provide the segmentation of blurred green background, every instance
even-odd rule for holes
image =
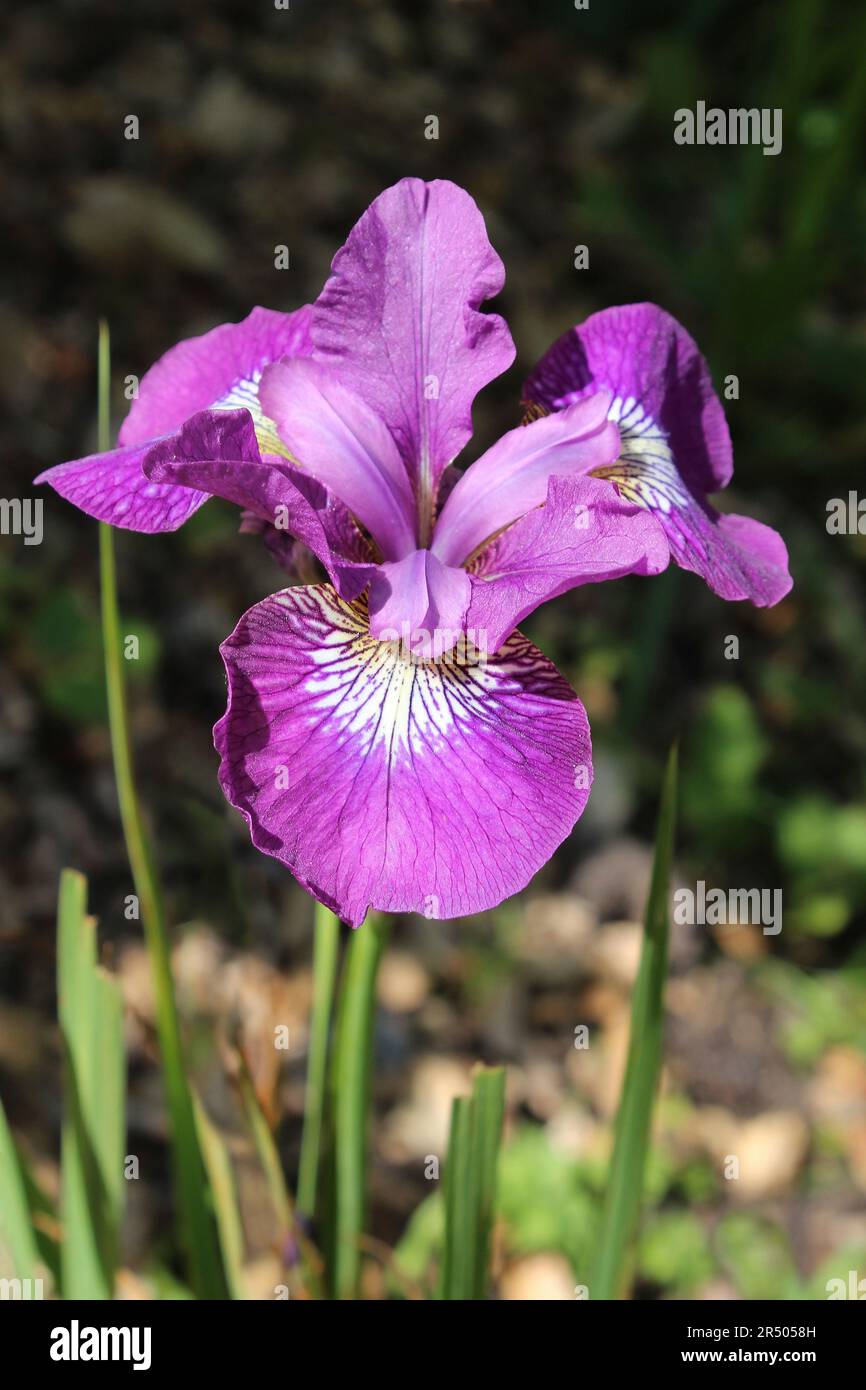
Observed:
[[[666,1073],[636,1290],[641,1297],[825,1297],[826,1279],[866,1271],[866,618],[863,585],[866,536],[827,535],[827,502],[861,486],[866,435],[866,16],[857,2],[593,4],[411,3],[152,3],[123,10],[107,2],[24,6],[3,20],[0,120],[10,159],[0,171],[0,224],[8,244],[0,332],[2,494],[27,498],[40,469],[95,448],[95,321],[111,322],[118,424],[126,375],[140,375],[173,342],[264,305],[288,310],[315,297],[350,226],[380,189],[407,174],[455,179],[477,198],[508,277],[498,302],[517,341],[518,363],[478,400],[472,457],[519,419],[520,380],[554,338],[598,307],[652,298],[688,325],[720,379],[737,374],[740,398],[727,404],[737,468],[724,505],[775,525],[790,545],[794,593],[770,612],[721,602],[692,574],[585,587],[532,615],[525,630],[570,678],[591,715],[597,783],[584,821],[526,892],[493,914],[458,923],[400,921],[383,967],[377,1061],[373,1232],[422,1281],[437,1243],[437,1217],[423,1172],[425,1155],[443,1153],[449,1104],[476,1058],[510,1065],[496,1285],[503,1298],[569,1298],[587,1267],[610,1140],[661,768],[672,737],[683,739],[678,882],[784,890],[784,928],[773,938],[750,926],[673,928]],[[245,609],[284,582],[255,537],[237,535],[237,512],[213,501],[179,533],[154,539],[117,533],[124,629],[140,637],[140,660],[130,664],[137,758],[178,933],[175,971],[211,1115],[235,1142],[251,1271],[267,1289],[280,1262],[214,1038],[240,1029],[292,1175],[302,1106],[312,913],[309,901],[278,863],[257,855],[219,791],[209,730],[224,708],[224,676],[216,648]],[[150,998],[137,924],[123,918],[130,882],[116,810],[102,692],[96,526],[46,490],[43,544],[1,539],[0,1086],[12,1124],[50,1189],[59,1113],[53,956],[56,879],[64,863],[82,869],[124,988],[132,1062],[128,1149],[143,1156],[141,1181],[129,1184],[125,1259],[133,1285],[165,1242],[169,1191]],[[784,151],[674,145],[673,112],[695,104],[783,108]],[[286,1061],[273,1058],[273,1022],[287,1023],[294,1043]],[[367,1271],[370,1297],[393,1291],[385,1265]],[[286,244],[291,269],[274,269],[274,246]],[[740,1156],[740,1179],[724,1179],[727,1154]],[[589,269],[574,270],[575,245],[589,246]],[[139,116],[140,139],[123,139],[127,115]],[[740,659],[725,660],[726,636],[740,637]],[[589,1049],[572,1045],[579,1024],[590,1026]],[[426,116],[439,117],[439,140],[425,139]]]

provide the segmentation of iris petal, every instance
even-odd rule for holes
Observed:
[[[427,546],[439,478],[472,434],[471,408],[478,391],[512,364],[515,350],[506,323],[499,315],[478,312],[482,302],[499,292],[504,282],[503,264],[488,241],[483,218],[471,196],[451,182],[406,178],[382,193],[362,216],[333,262],[332,274],[315,304],[311,329],[316,357],[336,371],[344,385],[365,401],[386,424],[399,450],[418,504],[419,544]]]
[[[249,408],[262,432],[261,451],[283,454],[282,447],[269,448],[274,441],[272,425],[266,422],[256,399],[258,382],[265,366],[284,357],[308,356],[312,350],[310,337],[311,305],[288,314],[257,307],[239,323],[223,324],[198,337],[182,340],[166,352],[142,377],[137,395],[117,435],[120,444],[143,443],[170,434],[195,413],[206,408]]]
[[[612,462],[617,456],[619,441],[617,427],[606,418],[611,401],[610,393],[601,392],[562,411],[509,431],[466,471],[451,492],[438,519],[431,549],[447,564],[463,564],[475,550],[502,529],[544,502],[550,477],[580,475]]]
[[[246,817],[255,846],[285,862],[305,887],[355,927],[369,910],[422,912],[431,917],[446,918],[489,909],[523,887],[567,835],[586,804],[592,774],[589,729],[581,703],[550,662],[516,633],[492,661],[411,662],[395,646],[371,638],[363,606],[343,604],[329,586],[287,589],[250,609],[221,649],[230,682],[228,710],[214,730],[224,793]]]
[[[563,411],[603,388],[613,393],[610,416],[619,426],[622,446],[617,461],[592,471],[616,483],[622,495],[655,513],[664,529],[675,562],[703,577],[713,591],[725,599],[749,599],[758,606],[773,605],[791,589],[785,546],[778,535],[759,523],[718,513],[707,500],[707,495],[726,486],[732,474],[732,449],[723,407],[714,390],[708,366],[690,334],[670,315],[653,304],[636,304],[601,311],[556,341],[524,385],[524,397],[554,411]]]
[[[582,584],[618,578],[628,574],[655,575],[669,563],[669,548],[662,527],[650,512],[624,499],[611,484],[592,477],[562,478],[554,476],[549,481],[546,501],[501,534],[480,556],[472,568],[472,599],[466,620],[477,646],[495,652],[513,628],[542,603]]]
[[[61,495],[89,515],[119,527],[151,533],[177,529],[208,499],[207,491],[155,482],[142,474],[142,462],[151,446],[172,437],[189,417],[205,409],[249,409],[256,430],[258,451],[267,455],[285,455],[286,451],[261,409],[257,389],[263,367],[280,357],[311,352],[309,331],[311,309],[307,306],[289,315],[256,307],[241,323],[224,324],[203,335],[177,343],[141,378],[138,395],[121,427],[117,449],[60,464],[43,472],[35,481],[49,483]]]
[[[153,441],[148,443],[132,445],[56,465],[40,474],[34,481],[39,484],[48,482],[59,495],[88,515],[117,527],[145,533],[153,533],[177,530],[208,498],[208,494],[188,487],[159,484],[146,477],[141,468]]]
[[[395,444],[382,420],[359,398],[344,388],[333,373],[314,360],[298,360],[275,363],[265,371],[260,388],[261,403],[302,468],[329,488],[372,533],[387,560],[400,558],[416,548],[414,504],[411,488]]]
[[[381,640],[402,640],[417,654],[433,660],[454,648],[464,629],[464,618],[470,601],[471,589],[469,576],[464,569],[444,565],[428,550],[417,550],[401,561],[379,567],[371,583],[369,597],[371,634]]]
[[[256,432],[247,410],[233,411],[204,411],[190,418],[174,436],[151,447],[146,453],[143,466],[153,485],[178,484],[182,493],[195,486],[205,495],[222,497],[269,524],[272,528],[301,540],[322,562],[339,591],[347,598],[356,598],[376,571],[373,551],[344,506],[323,485],[283,459],[260,460]]]

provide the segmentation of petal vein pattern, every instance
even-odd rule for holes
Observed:
[[[221,650],[229,678],[229,709],[214,731],[225,795],[246,816],[255,846],[285,862],[305,886],[352,925],[360,925],[369,907],[384,911],[418,911],[440,919],[486,910],[523,887],[563,840],[583,810],[591,782],[591,744],[585,712],[575,694],[548,660],[516,632],[493,660],[471,659],[459,649],[440,663],[413,661],[398,645],[371,638],[364,604],[345,604],[328,585],[286,590],[250,609]]]
[[[621,438],[620,458],[591,471],[615,483],[623,496],[654,512],[664,529],[676,564],[703,577],[715,593],[728,600],[748,599],[760,607],[776,604],[791,588],[787,551],[779,534],[751,518],[717,512],[707,497],[730,482],[733,464],[731,442],[723,407],[715,392],[707,364],[690,333],[669,314],[652,304],[642,303],[601,310],[555,342],[524,384],[524,396],[544,408],[563,412],[588,395],[608,388],[614,395],[609,417],[617,422]]]
[[[345,387],[364,399],[387,425],[400,452],[418,501],[419,545],[427,546],[437,485],[442,474],[472,435],[471,408],[477,392],[512,364],[515,349],[506,322],[498,314],[480,312],[480,305],[502,289],[505,268],[488,239],[482,215],[468,193],[449,182],[406,178],[379,196],[362,216],[334,261],[331,275],[314,307],[311,330],[315,356],[336,371]]]

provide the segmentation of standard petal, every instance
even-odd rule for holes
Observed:
[[[309,335],[312,306],[304,306],[289,314],[256,307],[243,321],[221,325],[200,336],[181,341],[165,353],[142,377],[138,394],[118,434],[120,444],[144,443],[175,432],[191,415],[207,408],[235,409],[247,408],[253,416],[262,453],[286,457],[286,450],[271,422],[264,416],[258,397],[258,384],[265,366],[284,357],[308,356],[312,349]]]
[[[311,332],[316,356],[335,368],[345,386],[366,401],[388,425],[412,480],[421,521],[418,544],[426,545],[438,478],[471,436],[471,404],[480,389],[510,366],[515,352],[508,328],[501,316],[477,312],[481,303],[502,290],[504,267],[488,241],[482,216],[469,194],[450,182],[406,178],[380,195],[358,222],[332,265],[332,274],[315,305]]]
[[[496,533],[545,501],[549,479],[553,476],[576,476],[613,462],[617,456],[620,438],[616,427],[607,417],[611,401],[610,393],[602,392],[566,409],[509,431],[466,471],[451,492],[437,521],[431,549],[447,564],[462,565],[478,547],[489,541]]]
[[[727,486],[732,472],[732,449],[723,407],[714,390],[707,364],[689,333],[671,316],[653,304],[638,304],[601,311],[560,339],[543,358],[523,387],[525,398],[557,412],[603,388],[614,392],[609,416],[618,424],[622,444],[617,462],[593,471],[615,483],[623,496],[654,512],[666,533],[674,561],[702,577],[717,594],[728,599],[748,599],[760,607],[776,603],[791,587],[784,544],[775,531],[745,518],[722,518],[707,501],[707,494]]]
[[[264,371],[260,389],[261,406],[276,425],[281,438],[301,467],[336,495],[373,535],[386,559],[398,560],[415,549],[415,507],[411,487],[395,444],[382,420],[358,397],[346,390],[331,370],[316,361],[300,360],[275,363]]]
[[[148,533],[177,530],[208,498],[206,492],[154,482],[143,473],[142,466],[149,445],[131,445],[58,465],[44,471],[33,481],[37,484],[48,483],[62,497],[90,516],[118,527]]]
[[[496,652],[515,627],[542,603],[582,584],[621,577],[627,574],[655,575],[668,566],[669,549],[663,530],[651,513],[620,497],[613,485],[595,478],[564,479],[555,476],[550,479],[545,505],[534,510],[496,538],[477,560],[472,571],[472,598],[466,619],[467,631],[478,650]]]
[[[232,502],[281,531],[299,539],[319,558],[344,598],[357,598],[375,572],[375,558],[368,543],[343,505],[323,485],[283,459],[260,459],[255,428],[248,412],[243,409],[232,411],[204,411],[190,418],[175,435],[151,447],[144,455],[144,471],[155,484],[178,484],[183,492],[193,487]]]
[[[457,661],[414,663],[370,636],[363,607],[343,604],[328,586],[285,590],[250,609],[221,649],[228,675],[229,708],[214,730],[224,794],[246,816],[255,846],[285,863],[308,890],[354,926],[361,924],[369,908],[446,918],[487,910],[524,887],[570,831],[587,801],[591,779],[591,745],[586,715],[578,699],[550,662],[516,633],[494,660],[463,665]]]

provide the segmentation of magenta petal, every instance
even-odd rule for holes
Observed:
[[[671,550],[680,565],[701,575],[716,594],[727,600],[749,600],[758,607],[772,606],[789,592],[793,582],[788,569],[788,553],[782,538],[775,530],[750,518],[732,514],[720,514],[708,506],[700,508],[696,505],[675,516],[681,539],[671,538]]]
[[[516,633],[498,657],[485,663],[413,663],[370,636],[363,608],[344,605],[328,586],[285,590],[250,609],[221,649],[229,681],[228,710],[214,730],[224,794],[246,817],[255,846],[285,863],[308,890],[352,925],[360,925],[369,908],[446,918],[486,910],[524,887],[570,831],[587,801],[592,774],[589,730],[583,706],[550,662]]]
[[[691,336],[676,320],[653,304],[635,304],[598,312],[554,344],[523,387],[526,398],[558,411],[602,388],[614,392],[610,415],[621,431],[620,456],[614,464],[596,471],[616,484],[623,496],[654,512],[666,533],[675,563],[700,575],[722,598],[750,600],[761,607],[777,602],[791,587],[784,544],[774,531],[744,518],[722,519],[707,500],[707,494],[726,486],[732,473],[732,450],[723,408],[714,390],[707,365]]]
[[[144,470],[154,484],[178,484],[183,492],[194,486],[205,494],[225,498],[307,545],[321,561],[344,598],[357,598],[374,573],[374,555],[344,506],[320,483],[284,460],[259,458],[256,430],[247,410],[203,411],[191,418],[176,435],[151,447],[145,454]]]
[[[88,515],[118,527],[149,533],[176,530],[207,500],[208,493],[185,487],[159,484],[146,477],[142,470],[142,463],[149,446],[144,444],[124,447],[61,464],[44,471],[33,481],[51,485],[59,495]]]
[[[602,309],[559,339],[541,360],[524,384],[524,398],[556,411],[596,391],[611,390],[615,399],[611,417],[619,423],[625,447],[631,436],[662,437],[678,472],[689,488],[701,494],[725,487],[732,473],[732,450],[723,408],[715,392],[707,363],[690,334],[674,317],[650,302]]]
[[[409,481],[394,442],[383,422],[362,400],[345,389],[330,370],[314,360],[276,362],[264,372],[259,393],[263,409],[276,424],[279,435],[301,467],[333,492],[369,530],[387,559],[398,559],[415,548],[415,506]]]
[[[262,453],[285,454],[271,423],[263,416],[258,398],[258,383],[265,366],[284,357],[307,356],[311,350],[309,331],[312,306],[305,306],[289,314],[257,307],[241,322],[223,324],[198,337],[183,340],[167,351],[142,377],[138,395],[119,431],[120,444],[144,443],[172,433],[192,415],[207,408],[249,409],[256,423]]]
[[[400,641],[417,657],[437,659],[456,645],[465,630],[464,619],[471,596],[470,578],[464,569],[443,565],[429,550],[417,550],[400,561],[380,566],[371,582],[369,600],[371,634],[379,640]]]
[[[651,512],[621,498],[611,483],[593,478],[564,479],[555,476],[550,479],[546,502],[501,534],[481,555],[472,572],[472,599],[465,623],[478,649],[496,652],[510,632],[540,604],[582,584],[621,577],[627,574],[655,575],[669,564],[669,547],[663,530]]]
[[[380,195],[360,219],[333,263],[332,274],[315,305],[311,332],[316,356],[331,365],[347,388],[365,400],[387,424],[411,477],[421,510],[430,513],[438,478],[471,436],[471,404],[480,389],[510,366],[515,352],[508,328],[501,316],[477,312],[481,303],[502,290],[504,267],[488,241],[482,215],[468,193],[450,182],[406,178]]]
[[[424,623],[430,606],[426,580],[426,556],[430,553],[423,550],[416,550],[402,560],[380,566],[371,583],[369,599],[371,634],[379,640],[396,640],[403,626],[413,632]]]
[[[258,397],[258,383],[264,366],[279,357],[309,353],[310,307],[306,307],[288,315],[256,307],[241,323],[221,325],[202,336],[180,342],[163,355],[141,380],[139,392],[118,434],[121,448],[58,465],[41,473],[35,482],[48,482],[61,495],[89,515],[116,526],[149,533],[178,529],[207,499],[207,491],[156,482],[142,474],[142,463],[151,447],[168,441],[191,415],[210,408],[249,411],[256,430],[257,449],[268,455],[286,456],[271,421],[263,415]]]
[[[471,585],[466,571],[461,568],[444,565],[432,552],[427,552],[426,577],[430,606],[428,621],[432,629],[439,631],[441,635],[462,631],[471,595]],[[449,643],[442,650],[448,650],[453,643]]]
[[[450,493],[436,524],[432,550],[448,564],[463,564],[476,549],[502,529],[545,501],[549,479],[553,476],[577,476],[615,461],[620,443],[617,428],[606,418],[612,397],[604,391],[569,408],[508,432],[468,469]]]

